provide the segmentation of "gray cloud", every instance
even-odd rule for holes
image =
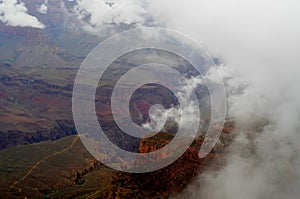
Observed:
[[[296,0],[250,0],[243,1],[237,0],[230,1],[208,0],[189,0],[184,2],[177,0],[153,0],[149,3],[148,12],[154,16],[157,23],[181,31],[185,33],[204,45],[213,55],[221,58],[226,66],[222,68],[222,72],[230,77],[226,82],[229,95],[229,116],[234,118],[239,130],[237,139],[231,148],[228,157],[228,164],[219,172],[208,172],[204,175],[199,176],[199,180],[189,187],[189,194],[180,196],[184,198],[222,198],[226,199],[245,198],[298,198],[300,194],[298,188],[300,184],[300,95],[300,58],[299,54],[300,50],[300,3]]]

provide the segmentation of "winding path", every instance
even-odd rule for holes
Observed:
[[[65,148],[60,151],[58,151],[48,155],[42,159],[38,161],[35,165],[32,166],[29,170],[23,177],[16,181],[11,185],[12,188],[16,186],[18,184],[26,179],[33,171],[36,167],[37,167],[43,162],[50,158],[65,152],[71,149],[75,144],[79,137],[80,136],[76,135],[73,140],[71,144],[66,148]]]

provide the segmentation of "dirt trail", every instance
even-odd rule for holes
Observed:
[[[33,171],[36,167],[37,167],[43,162],[50,158],[65,152],[71,149],[75,144],[79,137],[79,136],[76,135],[73,140],[71,144],[66,148],[65,148],[60,151],[55,152],[47,156],[40,160],[34,165],[30,168],[28,172],[21,178],[13,183],[11,186],[11,188],[15,187],[17,184],[25,180]]]

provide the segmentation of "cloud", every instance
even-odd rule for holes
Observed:
[[[153,0],[148,2],[147,12],[154,17],[157,24],[178,30],[185,33],[204,45],[214,57],[220,57],[226,67],[222,68],[223,72],[230,75],[226,81],[229,97],[229,116],[235,119],[237,127],[237,140],[233,145],[227,158],[228,163],[223,169],[216,173],[208,172],[204,175],[199,176],[199,180],[189,187],[189,193],[181,198],[222,198],[226,199],[245,198],[298,198],[300,194],[299,188],[300,184],[300,97],[300,58],[299,54],[300,50],[300,3],[296,0],[246,0],[242,1],[238,0],[225,1],[221,0],[190,0],[186,1],[172,0]]]
[[[35,17],[27,13],[27,9],[25,6],[25,4],[16,0],[3,0],[1,1],[0,2],[0,20],[6,24],[12,26],[20,26],[24,27],[27,26],[37,28],[44,28],[45,26]]]
[[[25,27],[27,26],[37,28],[43,28],[45,27],[37,18],[33,16],[28,14],[27,11],[28,11],[23,2],[19,2],[19,4],[17,0],[1,0],[0,3],[0,20],[6,24],[12,26],[20,26]]]
[[[41,6],[37,8],[37,11],[43,14],[47,14],[48,8],[48,0],[45,1],[45,2],[40,5]]]
[[[145,10],[142,6],[141,2],[136,0],[117,0],[113,1],[99,0],[92,0],[88,1],[78,0],[75,2],[77,3],[74,9],[77,17],[83,22],[85,29],[93,33],[98,33],[107,25],[118,25],[122,24],[129,25],[136,25],[143,24],[144,20],[143,15],[145,14]]]
[[[149,116],[151,121],[142,124],[143,127],[153,132],[158,132],[162,130],[167,131],[163,128],[167,121],[172,121],[177,123],[182,128],[186,130],[185,135],[189,135],[188,130],[192,123],[197,123],[199,116],[199,112],[196,110],[199,110],[199,104],[192,100],[192,95],[195,91],[195,90],[199,89],[199,86],[205,86],[205,82],[202,76],[196,76],[185,80],[184,82],[180,82],[179,89],[175,94],[178,99],[182,104],[179,106],[174,106],[168,109],[165,109],[161,106],[156,105],[151,107],[149,111]],[[200,128],[203,122],[200,119]],[[204,77],[207,78],[209,77]]]

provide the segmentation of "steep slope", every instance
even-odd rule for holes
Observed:
[[[9,61],[19,66],[49,66],[53,67],[64,66],[68,66],[67,62],[62,59],[68,55],[67,51],[62,49],[57,46],[57,44],[50,39],[44,30],[34,28],[26,27],[14,27],[6,26],[0,23],[0,50],[1,54],[0,56],[0,60],[5,61]]]
[[[67,66],[68,64],[60,57],[67,53],[65,50],[61,49],[52,41],[50,39],[43,31],[36,29],[29,28],[24,34],[25,39],[20,47],[16,51],[16,64],[19,66],[57,66],[55,67],[62,66]]]
[[[38,67],[34,68],[6,66],[2,65],[0,68],[0,110],[0,149],[6,148],[20,144],[26,144],[40,141],[57,139],[66,135],[74,134],[75,130],[71,113],[71,104],[72,80],[74,77],[74,71],[47,70]],[[47,77],[52,73],[55,77],[48,77],[49,79],[43,77],[44,72]],[[62,82],[58,80],[64,80]]]
[[[132,174],[120,172],[108,168],[93,158],[85,149],[77,136],[71,136],[55,141],[51,141],[16,147],[0,151],[0,198],[40,198],[44,197],[57,198],[99,198],[103,199],[152,198],[168,198],[184,191],[187,185],[192,182],[195,176],[208,169],[216,170],[222,167],[225,163],[223,158],[226,154],[226,150],[233,137],[231,133],[233,126],[229,122],[224,130],[219,143],[209,155],[203,159],[199,159],[198,152],[202,142],[202,138],[196,139],[183,156],[172,164],[160,170],[148,173],[140,174]],[[172,139],[173,135],[166,133],[160,133],[154,138],[150,138],[146,140],[141,140],[139,147],[140,152],[148,152],[165,145]]]
[[[151,198],[162,199],[171,197],[175,199],[177,194],[185,190],[188,184],[192,182],[195,176],[207,170],[219,170],[225,163],[224,157],[227,151],[227,147],[233,138],[232,129],[233,131],[233,124],[229,122],[224,129],[220,141],[217,145],[207,157],[203,159],[199,159],[198,152],[203,140],[202,138],[196,139],[184,154],[172,164],[160,170],[148,173],[138,174],[131,174],[122,172],[118,172],[117,174],[112,176],[111,186],[105,189],[100,189],[93,193],[84,196],[88,198],[115,199],[125,199],[130,198],[134,199]],[[165,146],[173,137],[174,135],[167,133],[159,133],[154,137],[147,139],[142,139],[140,142],[139,152],[147,152],[154,151],[158,148]],[[158,157],[162,160],[167,157]]]

